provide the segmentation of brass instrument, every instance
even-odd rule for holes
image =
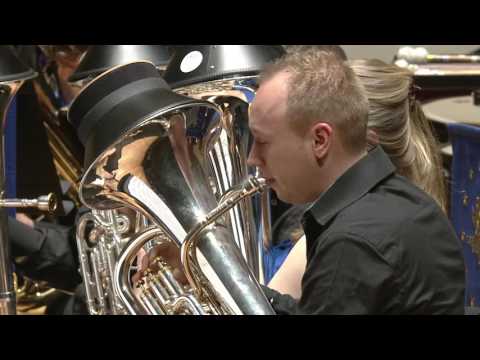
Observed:
[[[84,155],[84,150],[72,125],[67,120],[68,107],[60,107],[52,102],[40,85],[39,81],[35,81],[34,85],[41,105],[45,113],[44,125],[46,129],[49,143],[56,169],[59,176],[71,185],[67,193],[77,207],[81,205],[78,196],[79,184],[83,170],[82,164]],[[159,71],[163,71],[170,60],[170,54],[166,46],[154,45],[91,45],[82,55],[76,54],[80,59],[78,66],[68,79],[70,85],[78,91],[103,72],[115,66],[138,60],[152,61]],[[49,57],[54,57],[54,53],[44,46],[40,46]]]
[[[64,294],[71,295],[71,293],[53,288],[52,289],[46,281],[36,281],[24,276],[18,277],[16,273],[14,273],[14,287],[16,292],[17,302],[17,315],[43,315],[46,311],[49,304],[50,304]]]
[[[79,141],[74,128],[67,120],[68,105],[63,107],[54,96],[54,92],[62,88],[62,81],[56,73],[56,69],[59,65],[52,61],[45,68],[41,69],[41,75],[33,83],[35,92],[37,96],[42,113],[42,122],[45,128],[48,140],[49,147],[51,151],[55,168],[60,179],[65,181],[69,186],[67,194],[77,208],[81,205],[78,197],[79,183],[83,169],[82,164],[84,153],[83,145]],[[52,48],[52,46],[39,46],[46,53],[50,60],[58,56]],[[78,51],[70,57],[80,57],[82,52]],[[67,54],[62,56],[67,59]],[[68,61],[75,61],[75,59],[71,59]],[[53,66],[53,70],[49,68]],[[79,90],[71,90],[74,92]]]
[[[130,222],[129,217],[118,213],[118,210],[104,210],[106,211],[93,210],[93,212],[82,215],[77,224],[76,236],[77,246],[80,258],[80,268],[85,288],[87,306],[91,315],[99,315],[110,314],[115,315],[126,314],[125,308],[116,295],[113,285],[113,280],[114,270],[121,250],[129,238],[124,235],[129,233],[130,227]],[[89,224],[95,229],[86,235],[87,228]],[[137,232],[141,228],[135,228]]]
[[[215,146],[210,155],[215,174],[218,199],[229,189],[251,175],[256,174],[256,170],[246,165],[252,139],[248,126],[248,109],[255,96],[258,85],[258,75],[266,64],[273,61],[284,54],[284,49],[278,45],[201,45],[197,46],[178,46],[174,55],[163,77],[176,93],[211,102],[222,110],[220,141]],[[258,196],[243,200],[230,213],[230,219],[235,240],[242,254],[258,280],[264,283],[263,266],[263,258],[264,246],[268,246],[271,236],[270,209],[269,191],[265,191]]]
[[[218,216],[210,218],[209,213],[223,213],[246,197],[262,190],[264,185],[259,180],[251,180],[239,191],[226,193],[227,199],[219,203],[214,191],[217,182],[211,159],[212,150],[218,142],[221,129],[221,110],[211,102],[193,99],[173,93],[159,75],[152,63],[136,62],[114,68],[101,75],[83,89],[70,107],[69,114],[70,121],[77,126],[79,135],[86,148],[86,172],[80,184],[80,197],[83,203],[95,211],[82,217],[78,225],[77,240],[89,307],[91,314],[122,313],[126,310],[129,314],[274,314],[272,309],[233,240],[229,220]],[[147,252],[162,250],[157,258],[141,276],[140,281],[133,281],[131,275],[133,263],[141,249]],[[119,229],[118,216],[123,207],[135,210],[128,220],[129,225]],[[205,219],[213,219],[214,223],[198,233],[191,242],[185,242]],[[99,226],[101,216],[109,214],[108,221]],[[87,231],[89,221],[95,225],[91,231]],[[188,244],[187,251],[181,251],[183,244]]]
[[[48,146],[51,152],[54,167],[61,183],[68,184],[66,194],[72,202],[74,207],[78,208],[81,204],[78,197],[78,185],[82,172],[83,146],[79,141],[72,125],[68,122],[66,117],[67,107],[62,105],[54,95],[55,91],[64,90],[62,81],[60,78],[58,69],[60,65],[56,60],[60,58],[66,59],[70,62],[74,62],[76,57],[80,57],[83,50],[81,46],[60,46],[38,45],[48,59],[47,64],[42,68],[38,68],[39,76],[32,80],[33,86],[40,108],[40,118],[47,136]],[[48,303],[59,296],[62,291],[58,289],[49,288],[47,282],[36,281],[23,277],[18,281],[29,285],[23,288],[22,292],[20,288],[17,292],[17,304],[21,305],[19,312],[24,309],[29,313],[33,310],[36,314]],[[61,198],[59,203],[55,205],[55,209],[41,209],[56,215],[62,215],[70,209],[64,207]]]
[[[33,70],[25,66],[17,57],[13,49],[8,46],[0,46],[0,117],[1,121],[0,134],[0,314],[16,314],[16,300],[11,263],[10,248],[8,238],[8,226],[7,215],[4,208],[9,207],[35,207],[39,209],[47,210],[54,209],[56,205],[55,199],[51,196],[33,200],[17,199],[4,199],[5,189],[4,143],[4,132],[7,110],[12,99],[25,81],[34,78],[36,74]]]
[[[113,285],[110,280],[113,275],[113,265],[119,254],[119,239],[128,235],[129,227],[122,226],[129,223],[129,218],[119,214],[116,210],[109,210],[105,211],[97,210],[84,216],[77,227],[77,246],[89,259],[89,263],[93,268],[91,273],[83,261],[82,265],[82,272],[84,276],[87,295],[87,301],[91,313],[108,313],[119,314],[123,313],[122,306],[113,295]],[[68,79],[72,87],[83,88],[97,76],[113,67],[138,60],[151,61],[157,68],[160,73],[164,70],[170,59],[170,52],[166,46],[156,45],[92,45],[85,53],[74,73]],[[96,229],[91,236],[91,241],[87,244],[81,241],[86,222],[91,222]],[[149,222],[139,213],[134,215],[138,220],[134,232],[138,233]],[[110,263],[106,262],[105,257],[99,254],[105,254]],[[94,297],[101,306],[96,307]],[[99,288],[99,283],[105,285]],[[89,248],[89,244],[95,245]],[[122,224],[119,228],[118,223]]]
[[[75,87],[82,88],[100,74],[116,66],[130,63],[136,61],[148,61],[153,63],[162,74],[171,58],[171,52],[167,46],[163,45],[92,45],[83,56],[75,72],[69,77],[68,81]]]
[[[213,244],[204,243],[207,236],[216,236],[221,247],[231,247],[231,253],[235,253],[235,249],[228,239],[221,239],[222,225],[219,220],[228,211],[244,199],[258,192],[263,191],[266,186],[265,180],[252,177],[244,184],[228,191],[222,198],[218,206],[203,218],[186,236],[181,246],[181,260],[189,286],[183,286],[173,277],[172,267],[161,258],[155,259],[154,265],[159,269],[154,272],[150,271],[141,279],[140,287],[141,291],[139,296],[135,296],[133,289],[129,283],[128,270],[132,263],[135,255],[150,240],[160,237],[164,241],[168,241],[161,229],[153,227],[147,229],[133,238],[126,246],[121,255],[115,269],[114,286],[130,314],[179,314],[204,315],[211,314],[216,315],[243,314],[247,308],[249,314],[273,314],[267,305],[261,302],[253,302],[249,303],[240,297],[233,297],[212,272],[208,272],[209,263],[206,259],[225,261],[223,266],[234,271],[238,271],[237,264],[229,262],[229,258],[217,257],[223,253]],[[238,288],[242,289],[246,285],[244,275],[239,271],[236,275],[239,281]],[[256,292],[250,293],[246,291],[244,295],[257,296]],[[215,263],[216,268],[221,268],[223,264]],[[243,261],[237,256],[235,260],[241,262]],[[216,226],[208,228],[212,223]],[[221,228],[216,229],[219,224]]]
[[[49,195],[44,195],[39,197],[35,199],[0,199],[0,207],[5,208],[35,208],[42,211],[53,213],[56,209],[57,205],[57,201],[54,193],[50,193]]]
[[[83,155],[83,149],[78,146],[78,142],[76,135],[72,134],[71,125],[67,122],[65,114],[66,110],[62,108],[51,112],[44,112],[45,116],[43,123],[47,135],[49,147],[51,151],[55,168],[60,179],[64,180],[69,184],[69,188],[67,192],[68,197],[73,201],[76,207],[79,207],[81,204],[78,198],[79,182],[83,170],[81,162]],[[40,104],[46,109],[45,103],[49,101],[41,96],[41,91],[35,82],[34,86],[39,96]]]

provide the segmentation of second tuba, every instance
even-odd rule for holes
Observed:
[[[266,188],[261,179],[245,179],[219,199],[215,195],[214,189],[217,184],[211,162],[211,151],[219,141],[222,113],[218,107],[207,101],[189,98],[172,92],[153,64],[146,62],[135,62],[116,67],[101,75],[84,88],[71,105],[68,115],[85,147],[85,173],[80,184],[80,200],[95,212],[114,212],[133,215],[131,225],[143,218],[143,227],[132,226],[140,232],[125,232],[103,248],[111,250],[110,255],[97,251],[97,257],[105,260],[107,270],[102,281],[91,257],[98,244],[94,242],[102,237],[88,232],[89,214],[80,220],[78,238],[80,259],[88,298],[88,287],[97,288],[97,294],[105,295],[104,281],[110,282],[112,291],[110,298],[120,304],[116,307],[130,314],[274,314],[273,310],[233,240],[228,219],[224,215],[240,202]],[[158,255],[139,279],[133,280],[132,273],[140,250],[150,251],[158,249]],[[92,295],[90,305],[99,307],[100,300]]]
[[[211,102],[222,110],[221,127],[219,138],[209,155],[215,173],[217,195],[218,199],[233,186],[249,176],[256,174],[256,169],[247,166],[247,159],[252,140],[248,125],[248,114],[249,106],[255,96],[258,85],[258,77],[265,65],[282,56],[286,52],[281,45],[190,45],[176,47],[175,52],[164,74],[164,78],[176,93]],[[271,230],[270,217],[269,192],[265,191],[260,195],[245,199],[229,213],[234,238],[242,254],[258,280],[264,283],[263,264],[263,256],[264,248],[269,242]]]

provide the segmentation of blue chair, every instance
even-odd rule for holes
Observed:
[[[291,237],[294,236],[298,236],[298,233],[301,228],[301,219],[306,207],[297,205],[289,208],[276,220],[271,230],[272,236],[271,243],[269,247],[265,249],[264,256],[264,263],[265,285],[269,282],[282,265],[295,244]]]
[[[265,284],[268,284],[272,279],[275,274],[279,269],[287,257],[289,253],[293,248],[294,244],[291,239],[286,239],[277,245],[273,245],[269,248],[265,250],[264,255],[264,270]]]
[[[465,304],[467,308],[478,309],[480,305],[480,127],[463,124],[453,123],[448,125],[448,130],[453,149],[451,200],[451,220],[458,236],[462,240],[466,269],[466,293]]]

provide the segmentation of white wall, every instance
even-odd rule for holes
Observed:
[[[407,46],[420,47],[424,47],[431,53],[437,54],[454,53],[460,53],[464,54],[480,48],[480,45],[341,45],[345,51],[349,59],[366,58],[377,58],[387,62],[391,62],[394,56],[400,47]]]

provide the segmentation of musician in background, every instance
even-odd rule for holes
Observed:
[[[265,292],[278,314],[463,314],[465,278],[462,247],[442,210],[432,198],[405,178],[396,174],[394,165],[381,147],[377,146],[367,152],[367,125],[369,106],[364,88],[351,68],[333,54],[311,47],[293,51],[265,69],[260,86],[251,109],[249,124],[254,140],[248,164],[260,167],[261,173],[283,202],[295,204],[309,204],[302,221],[306,239],[307,264],[302,283],[302,293],[299,301],[264,286]]]
[[[16,220],[9,218],[8,226],[9,230],[13,258],[21,258],[17,260],[17,266],[24,273],[33,279],[47,281],[53,287],[69,291],[73,290],[82,280],[78,272],[78,255],[76,249],[74,232],[73,228],[57,225],[50,224],[46,222],[34,222],[30,218],[23,214],[17,214]]]
[[[371,59],[369,60],[354,60],[350,63],[352,68],[364,86],[369,102],[369,112],[367,142],[371,147],[379,143],[388,155],[395,166],[398,174],[407,178],[431,196],[435,200],[445,213],[447,212],[446,192],[439,149],[439,145],[436,140],[430,123],[423,113],[420,103],[415,99],[416,88],[411,72],[394,65],[387,64],[380,60]]]
[[[75,71],[79,64],[83,55],[89,47],[85,45],[39,45],[42,52],[39,56],[38,64],[48,83],[54,94],[57,101],[57,107],[65,106],[70,104],[81,89],[73,86],[67,81],[71,74]]]
[[[18,98],[18,163],[25,166],[18,166],[19,188],[19,197],[29,197],[48,192],[54,192],[61,195],[58,183],[59,179],[55,171],[44,128],[40,119],[40,113],[50,116],[71,102],[78,91],[67,83],[67,79],[76,68],[86,47],[73,45],[48,45],[44,46],[19,46],[16,51],[23,60],[41,74],[35,83],[27,83]],[[70,293],[76,289],[81,293],[81,278],[78,271],[79,266],[74,233],[74,219],[77,211],[72,211],[70,217],[56,217],[37,221],[31,220],[38,215],[17,212],[16,218],[9,218],[9,233],[16,271],[36,281],[46,281],[48,285]],[[52,304],[47,312],[63,313],[64,303],[74,299],[64,295],[59,303]],[[33,134],[35,141],[28,140]],[[34,164],[30,159],[35,159]]]
[[[388,64],[376,59],[369,60],[354,60],[349,63],[364,86],[369,102],[369,113],[367,138],[368,146],[373,147],[379,143],[397,169],[398,174],[404,176],[431,196],[446,213],[446,192],[442,172],[442,167],[437,144],[430,125],[424,115],[419,103],[415,100],[413,78],[410,72],[397,66]],[[268,286],[282,293],[290,295],[298,299],[301,293],[301,279],[305,270],[306,256],[305,238],[303,237],[295,246]]]
[[[19,93],[17,104],[18,110],[17,130],[18,134],[17,151],[17,192],[19,197],[32,198],[44,193],[52,192],[61,200],[53,217],[48,217],[50,222],[57,222],[63,225],[71,226],[75,217],[75,210],[80,204],[75,188],[75,183],[80,176],[84,150],[72,125],[67,121],[65,109],[80,90],[68,83],[68,78],[78,65],[87,46],[71,45],[40,45],[38,46],[19,46],[17,51],[22,59],[38,72],[39,76],[24,85]],[[36,211],[26,210],[25,213],[35,218],[41,215]],[[36,161],[32,162],[33,157]]]

